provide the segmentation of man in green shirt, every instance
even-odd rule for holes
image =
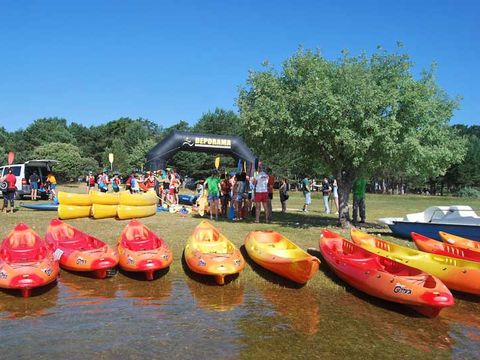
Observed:
[[[211,176],[205,180],[205,184],[208,190],[208,198],[210,209],[210,219],[213,220],[213,213],[217,221],[218,219],[218,205],[220,197],[221,189],[220,185],[221,181],[220,177],[218,175],[218,170],[214,169]]]
[[[359,210],[360,216],[360,224],[364,224],[366,216],[365,211],[365,197],[366,185],[367,181],[364,179],[356,179],[353,185],[353,223],[356,224],[357,222],[357,215]]]

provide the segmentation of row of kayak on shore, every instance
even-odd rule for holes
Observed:
[[[352,286],[370,295],[409,306],[424,315],[431,317],[438,315],[442,308],[454,305],[454,299],[449,289],[480,295],[480,248],[477,242],[441,233],[444,243],[413,233],[412,237],[420,250],[402,246],[392,243],[355,229],[350,230],[352,242],[329,230],[323,229],[319,243],[320,252],[327,263],[339,277]],[[119,265],[124,271],[143,272],[148,280],[153,280],[155,271],[166,268],[172,263],[173,256],[166,242],[138,220],[132,220],[123,230],[118,239],[117,246],[113,247],[55,218],[50,222],[44,240],[25,224],[18,224],[0,245],[0,287],[20,289],[25,297],[29,297],[31,289],[51,283],[57,279],[60,267],[73,271],[91,271],[99,278],[106,277],[109,270]],[[304,284],[313,277],[319,268],[320,260],[305,251],[279,233],[272,231],[251,231],[245,237],[245,249],[250,258],[259,265],[297,283]],[[185,261],[190,270],[196,273],[213,277],[218,284],[224,285],[226,276],[240,273],[245,268],[245,260],[240,250],[217,229],[207,221],[201,221],[187,240],[184,250]]]
[[[60,267],[70,271],[91,272],[98,278],[106,278],[110,269],[119,265],[122,270],[145,273],[147,280],[153,280],[155,271],[169,267],[173,259],[172,253],[165,241],[138,220],[131,220],[119,236],[117,246],[113,247],[98,239],[58,219],[50,221],[44,240],[24,223],[19,224],[9,233],[0,246],[0,288],[20,289],[24,297],[29,297],[32,288],[43,286],[55,281],[58,276]],[[226,276],[240,273],[245,268],[245,260],[239,249],[208,221],[201,221],[187,241],[184,251],[185,262],[193,272],[204,275],[213,276],[217,284],[224,285]],[[256,262],[270,270],[299,283],[306,283],[318,269],[320,261],[277,232],[269,231],[253,231],[248,234],[245,243],[247,251]]]

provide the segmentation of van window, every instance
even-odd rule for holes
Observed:
[[[21,166],[11,166],[12,170],[13,170],[13,174],[18,177],[19,175],[20,177],[21,171]],[[5,168],[5,174],[9,173],[8,172],[8,168]]]

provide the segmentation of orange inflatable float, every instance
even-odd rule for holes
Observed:
[[[135,272],[145,272],[146,276],[148,280],[153,280],[155,271],[168,267],[171,263],[173,259],[172,253],[165,241],[163,240],[138,220],[131,220],[122,232],[118,240],[119,264],[123,270]]]
[[[45,240],[55,248],[60,250],[61,254],[60,261],[60,266],[65,269],[72,271],[87,272],[94,272],[97,278],[105,278],[109,269],[114,268],[118,263],[119,259],[117,251],[104,242],[71,226],[57,219],[53,219],[50,223],[47,229]]]
[[[46,285],[56,280],[59,273],[59,267],[58,262],[54,260],[53,251],[43,239],[25,224],[20,223],[12,230],[2,242],[0,246],[0,288],[19,289],[24,297],[30,297],[31,289]]]

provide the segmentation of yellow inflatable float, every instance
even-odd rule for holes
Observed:
[[[90,190],[89,194],[91,201],[94,204],[109,205],[118,205],[119,203],[119,194],[117,193],[107,193],[99,192],[94,190]]]
[[[58,200],[60,205],[65,205],[86,206],[90,206],[92,203],[92,201],[89,195],[90,194],[84,194],[72,193],[64,192],[60,191],[58,194]]]
[[[70,205],[60,204],[58,207],[58,215],[60,219],[71,219],[85,217],[89,217],[90,215],[91,210],[91,206],[84,206]]]
[[[145,193],[131,193],[127,191],[119,192],[119,204],[121,205],[138,206],[157,205],[158,201],[158,197],[154,191],[149,191]]]
[[[117,216],[120,219],[129,219],[145,217],[151,216],[156,214],[157,209],[157,205],[136,206],[124,205],[120,204],[122,205],[118,205]]]
[[[116,205],[115,205],[93,204],[91,208],[91,214],[93,218],[98,219],[109,218],[118,216],[117,215],[117,210],[118,206]]]

